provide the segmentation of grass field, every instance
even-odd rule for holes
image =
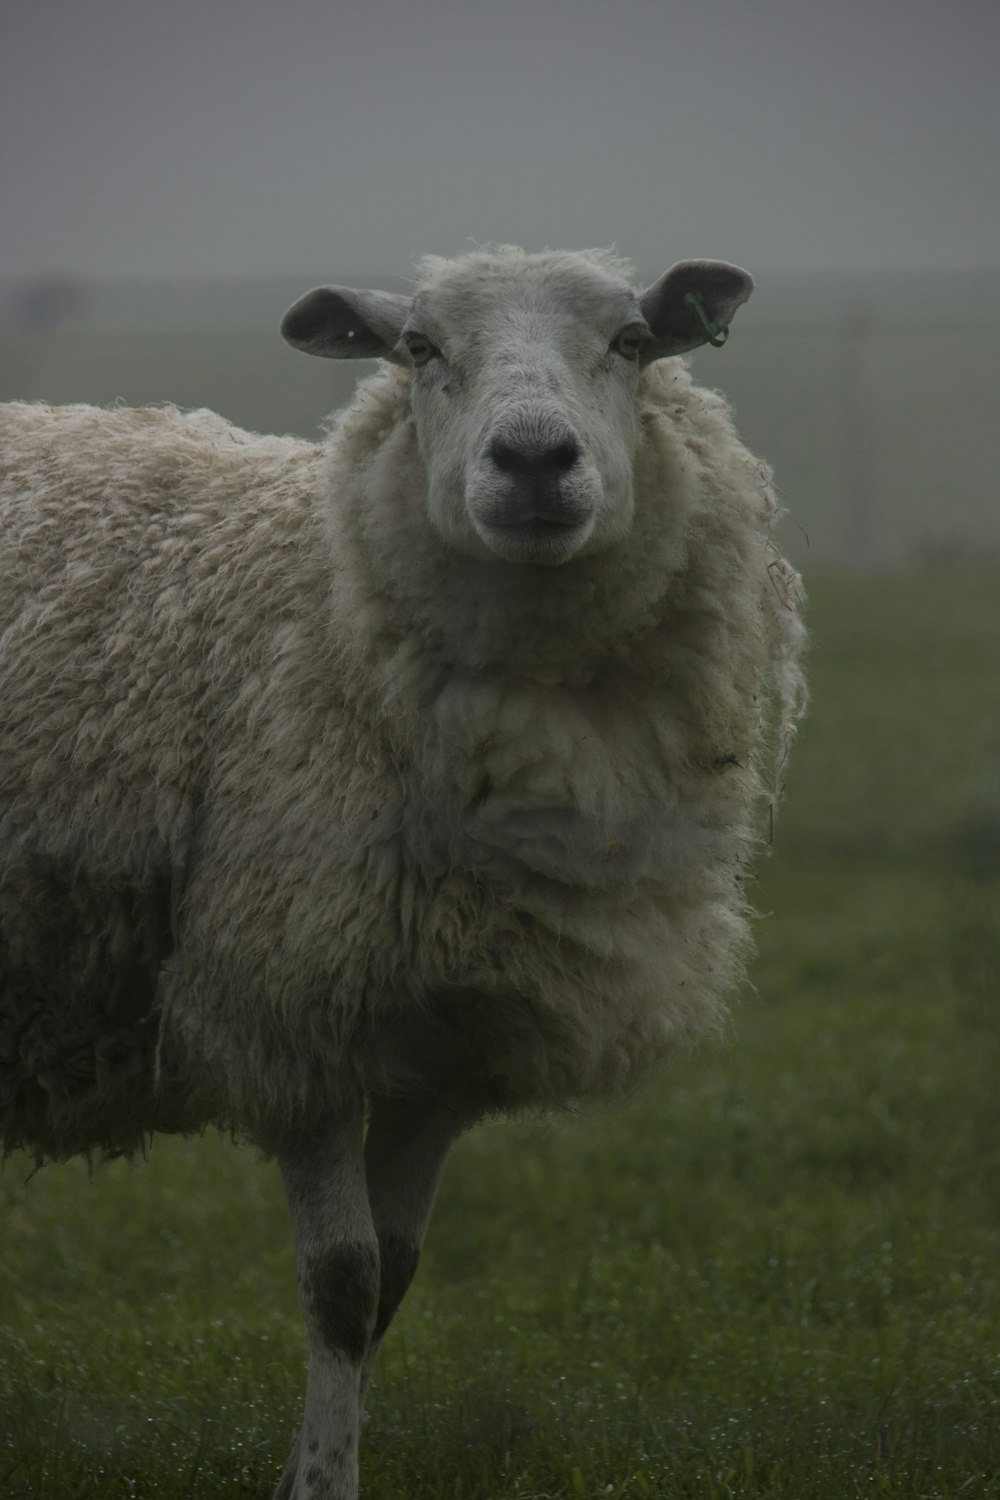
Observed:
[[[625,1108],[542,1124],[485,1127],[462,1142],[448,1170],[420,1275],[387,1343],[372,1394],[362,1467],[367,1500],[585,1500],[600,1496],[843,1500],[855,1496],[986,1500],[1000,1492],[1000,581],[996,575],[825,582],[813,586],[813,704],[758,892],[760,958],[725,1040],[701,1045]],[[25,1184],[31,1163],[14,1158],[0,1177],[4,1261],[0,1289],[0,1495],[43,1500],[269,1496],[296,1426],[305,1373],[289,1230],[273,1165],[213,1137],[157,1142],[145,1166],[47,1168]]]

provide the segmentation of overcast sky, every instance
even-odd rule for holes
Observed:
[[[1000,267],[1000,2],[994,0],[391,0],[0,0],[0,272],[153,276],[294,273],[337,280],[367,267],[404,274],[421,251],[457,252],[473,241],[510,240],[533,248],[616,244],[649,274],[688,254],[733,259],[757,271]]]

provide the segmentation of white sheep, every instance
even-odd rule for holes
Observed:
[[[577,1101],[621,1089],[713,1021],[746,953],[744,874],[754,846],[766,763],[780,758],[801,704],[799,585],[769,536],[775,509],[766,469],[738,443],[722,398],[694,387],[678,355],[723,332],[753,286],[746,272],[720,262],[682,262],[642,294],[609,254],[527,253],[507,247],[424,263],[415,296],[318,288],[288,311],[282,331],[295,347],[332,358],[381,356],[387,367],[362,385],[324,444],[245,434],[211,413],[12,404],[3,414],[3,560],[0,564],[0,1128],[6,1150],[25,1146],[41,1158],[137,1149],[152,1132],[229,1124],[277,1154],[294,1221],[310,1361],[304,1423],[277,1493],[286,1500],[356,1495],[359,1405],[377,1347],[413,1274],[441,1165],[455,1135],[485,1114]]]

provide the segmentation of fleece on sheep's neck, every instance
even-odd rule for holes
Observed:
[[[793,617],[767,579],[776,557],[766,531],[776,511],[766,470],[736,445],[724,403],[693,385],[684,364],[671,359],[646,371],[641,391],[635,522],[628,537],[605,552],[550,569],[472,558],[444,544],[428,521],[405,372],[391,370],[369,382],[332,434],[331,462],[341,480],[329,519],[333,551],[349,560],[341,575],[358,594],[341,618],[358,621],[357,648],[370,662],[371,682],[396,737],[404,781],[413,783],[412,804],[424,810],[420,827],[406,826],[410,857],[433,866],[516,867],[587,890],[683,880],[693,866],[732,861],[732,823],[742,824],[761,767],[753,762],[766,704],[758,683],[762,637],[779,657]]]

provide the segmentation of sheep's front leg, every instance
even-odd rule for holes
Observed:
[[[355,1500],[358,1489],[358,1442],[360,1415],[360,1383],[377,1312],[380,1273],[378,1245],[366,1191],[363,1150],[364,1120],[360,1098],[319,1128],[285,1143],[278,1155],[295,1230],[300,1297],[309,1343],[309,1369],[304,1419],[299,1437],[277,1491],[276,1500]]]
[[[362,1372],[362,1394],[366,1389],[381,1341],[414,1275],[442,1167],[453,1140],[468,1120],[467,1113],[439,1099],[414,1098],[406,1099],[378,1099],[373,1102],[365,1152],[369,1200],[379,1244],[381,1274],[376,1323]]]

